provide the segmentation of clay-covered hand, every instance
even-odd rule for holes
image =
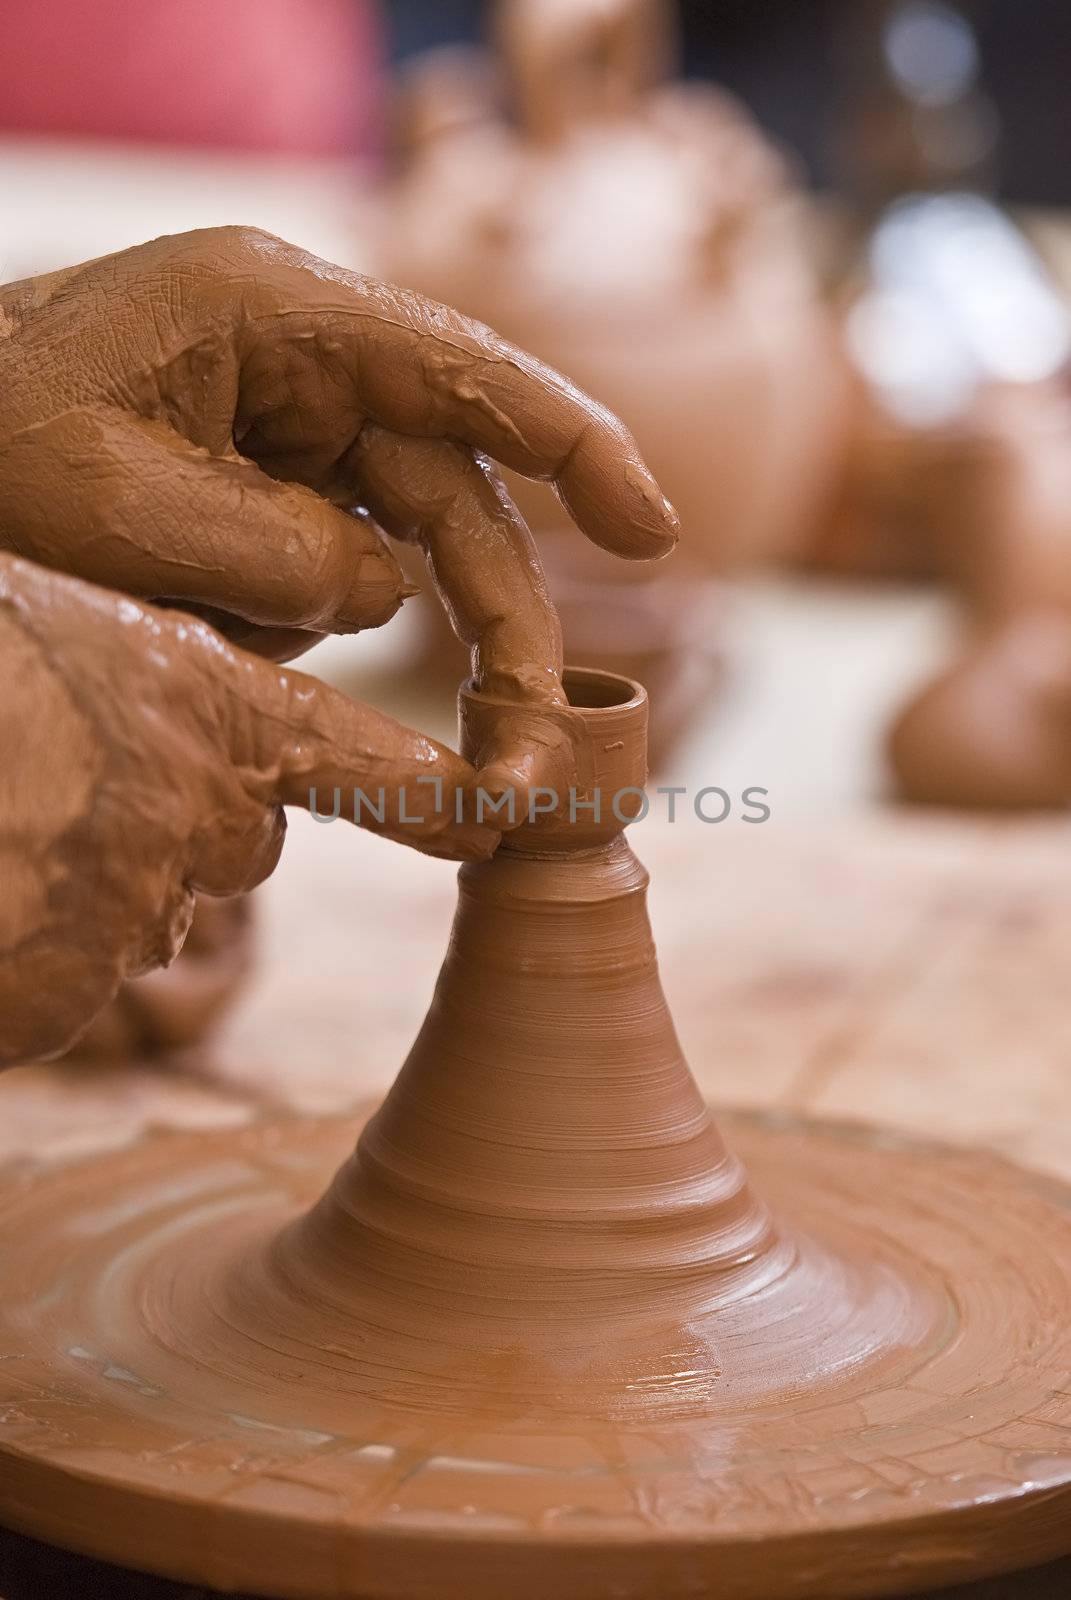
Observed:
[[[177,611],[158,609],[0,554],[0,750],[0,1022],[0,1066],[53,1054],[67,1048],[128,977],[170,962],[186,935],[196,890],[223,896],[248,889],[272,872],[286,831],[282,806],[315,804],[322,814],[338,813],[428,853],[462,859],[489,856],[499,839],[493,828],[457,821],[457,793],[468,796],[475,774],[454,752],[299,672],[235,648],[204,622]]]
[[[156,969],[121,984],[120,989],[77,1040],[70,1055],[79,1060],[107,1063],[145,1058],[195,1046],[209,1037],[239,996],[255,966],[256,931],[254,911],[255,895],[238,895],[225,898],[198,895],[187,939],[169,968]]]
[[[528,476],[552,480],[572,517],[595,543],[627,557],[659,556],[675,542],[675,520],[622,424],[572,385],[479,324],[410,292],[340,269],[253,228],[222,228],[169,237],[0,290],[0,544],[43,565],[152,600],[180,603],[206,615],[234,640],[280,659],[297,654],[322,633],[354,631],[386,622],[405,596],[405,582],[373,519],[429,548],[444,543],[448,568],[459,537],[471,572],[458,606],[508,680],[512,669],[495,630],[536,636],[535,679],[555,641],[534,550],[482,453]]]

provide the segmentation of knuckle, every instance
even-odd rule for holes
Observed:
[[[230,224],[212,230],[210,255],[212,264],[224,279],[253,280],[266,287],[273,271],[290,264],[295,248],[263,228],[246,224]]]
[[[234,223],[220,225],[209,230],[204,240],[206,256],[215,257],[222,253],[225,258],[247,262],[263,255],[265,250],[277,248],[281,242],[277,237],[261,227],[249,224]]]
[[[279,862],[285,841],[287,824],[285,812],[281,805],[267,808],[251,843],[249,858],[242,883],[238,886],[243,892],[255,888],[273,873]]]
[[[294,571],[290,571],[286,597],[292,607],[292,623],[304,627],[334,621],[346,600],[353,577],[353,556],[335,520],[340,514],[320,504],[300,542],[302,578],[299,592],[293,584]]]
[[[167,884],[158,902],[149,911],[126,951],[123,976],[130,977],[170,965],[181,949],[192,921],[194,909],[194,892],[185,881]]]

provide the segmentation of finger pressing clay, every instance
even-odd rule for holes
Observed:
[[[489,855],[499,834],[459,816],[455,796],[469,790],[474,769],[446,747],[306,676],[234,648],[203,622],[176,611],[161,611],[7,556],[0,556],[0,660],[7,689],[0,705],[0,745],[14,754],[0,774],[0,1017],[0,1065],[66,1050],[125,980],[170,962],[181,947],[191,920],[194,890],[229,896],[249,889],[274,870],[284,840],[284,805],[314,806],[330,816],[337,790],[337,813],[428,853],[462,859]],[[372,801],[358,810],[356,791]]]
[[[480,785],[495,798],[540,786],[567,788],[573,774],[563,681],[562,634],[534,541],[505,488],[485,456],[444,440],[413,440],[367,424],[351,454],[352,466],[385,528],[423,549],[439,594],[456,635],[470,650],[474,686],[481,692],[517,707],[515,715],[496,720],[492,737],[480,754]]]
[[[1063,1443],[1071,1418],[1071,1268],[1066,1189],[985,1153],[917,1145],[892,1133],[771,1116],[733,1117],[719,1129],[687,1065],[663,992],[646,905],[647,876],[623,834],[637,801],[646,771],[644,690],[602,671],[566,672],[563,684],[579,726],[580,805],[531,818],[488,860],[463,866],[451,938],[426,1018],[385,1101],[359,1123],[297,1114],[157,1136],[89,1161],[66,1160],[0,1190],[0,1519],[33,1536],[184,1582],[293,1600],[849,1600],[916,1592],[1041,1562],[1070,1549],[1071,1463]],[[463,749],[477,758],[491,724],[514,708],[466,684],[459,699]]]
[[[457,636],[472,652],[473,675],[481,689],[508,699],[563,705],[561,631],[547,589],[535,543],[486,458],[446,440],[414,440],[368,424],[352,450],[350,460],[383,524],[396,536],[421,545]]]
[[[0,391],[5,397],[0,439],[0,523],[4,548],[48,566],[146,598],[210,608],[216,621],[254,648],[250,630],[267,630],[264,654],[300,653],[296,632],[354,631],[388,621],[406,595],[405,579],[366,511],[360,483],[336,470],[367,422],[413,439],[452,440],[554,485],[580,527],[595,542],[625,557],[664,555],[676,540],[676,520],[621,422],[559,375],[477,323],[421,296],[333,266],[256,229],[222,228],[163,238],[77,267],[0,289]]]

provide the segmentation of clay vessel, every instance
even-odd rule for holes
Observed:
[[[943,572],[956,584],[972,627],[962,654],[909,702],[890,729],[889,761],[901,796],[924,803],[988,809],[1061,809],[1071,802],[1071,405],[1059,385],[993,386],[979,397],[968,416],[932,438],[928,450],[917,452],[916,490]]]
[[[685,542],[718,571],[792,552],[806,542],[834,487],[848,430],[846,374],[833,324],[820,301],[798,206],[774,152],[740,106],[717,91],[663,81],[671,57],[672,11],[666,0],[502,0],[495,13],[498,75],[505,101],[496,104],[491,71],[481,76],[454,56],[412,71],[407,82],[406,161],[389,198],[380,270],[490,323],[597,395],[624,419],[681,518]],[[561,521],[552,497],[535,486],[510,481],[523,513],[536,533]]]
[[[186,1580],[299,1600],[462,1600],[507,1594],[514,1600],[688,1600],[714,1591],[730,1600],[821,1600],[896,1593],[1028,1564],[1067,1550],[1071,1467],[1058,1442],[1071,1424],[1071,1256],[1064,1196],[1001,1163],[831,1128],[732,1123],[731,1154],[687,1069],[663,995],[645,904],[646,876],[623,836],[624,819],[642,813],[647,699],[637,685],[592,671],[565,673],[568,703],[543,711],[546,791],[491,862],[462,868],[456,924],[428,1016],[393,1088],[323,1190],[353,1131],[335,1119],[285,1118],[227,1132],[163,1136],[98,1161],[59,1167],[0,1193],[0,1517],[22,1531]],[[463,746],[473,761],[527,710],[469,687],[461,695]]]
[[[901,797],[919,803],[988,810],[1052,810],[1071,805],[1071,616],[1057,609],[1025,609],[975,639],[956,662],[918,693],[896,718],[888,737],[889,762]]]
[[[980,394],[969,414],[936,438],[916,469],[921,511],[931,532],[939,568],[960,591],[973,620],[985,628],[1008,622],[1020,611],[1059,608],[1071,617],[1071,400],[1059,382],[1024,385],[992,385]]]
[[[953,587],[974,623],[986,627],[1009,620],[1018,610],[1056,605],[1071,610],[1071,402],[1060,383],[987,383],[955,419],[919,429],[894,419],[860,377],[857,383],[856,423],[839,502],[811,552],[811,564],[829,570],[865,576],[942,580]]]
[[[721,690],[726,671],[725,621],[731,610],[731,593],[688,549],[679,550],[664,564],[625,563],[577,537],[574,529],[546,530],[539,538],[540,557],[571,659],[577,667],[600,668],[646,685],[651,705],[647,736],[649,766],[655,774],[667,773],[678,746]],[[467,656],[436,597],[422,592],[410,605],[421,617],[414,639],[411,667],[423,685],[454,683],[466,669]]]
[[[570,703],[583,722],[573,821],[565,793],[553,810],[517,828],[492,862],[461,868],[457,917],[430,1011],[396,1082],[321,1204],[276,1243],[262,1277],[243,1276],[241,1296],[224,1313],[249,1329],[310,1306],[325,1311],[386,1401],[415,1397],[414,1374],[428,1373],[451,1410],[504,1415],[516,1408],[610,1415],[625,1383],[649,1387],[652,1415],[663,1409],[668,1322],[677,1361],[688,1324],[719,1300],[776,1280],[790,1263],[764,1208],[752,1198],[738,1161],[728,1155],[682,1055],[663,996],[644,904],[647,878],[622,834],[645,782],[646,695],[603,673],[574,671],[565,677]],[[462,746],[473,762],[507,707],[468,688],[461,695]]]

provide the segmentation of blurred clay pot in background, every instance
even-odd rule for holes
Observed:
[[[683,546],[718,572],[789,554],[807,541],[839,478],[847,430],[848,380],[834,325],[817,292],[799,204],[787,186],[780,161],[741,107],[710,87],[655,83],[670,54],[670,8],[657,0],[501,0],[496,12],[497,59],[449,53],[413,67],[400,97],[404,165],[390,198],[379,271],[480,318],[563,372],[622,416],[682,519]],[[551,497],[542,487],[514,482],[510,486],[536,532],[561,520]]]
[[[930,429],[911,428],[887,412],[863,376],[853,371],[851,379],[853,425],[844,456],[843,471],[835,502],[816,530],[812,546],[799,554],[801,567],[836,576],[884,580],[928,580],[940,576],[946,564],[941,549],[946,532],[940,524],[947,507],[937,504],[949,445]],[[934,494],[923,487],[933,481]]]
[[[961,593],[973,618],[986,626],[1006,621],[1024,608],[1059,607],[1071,618],[1071,402],[1061,382],[1041,384],[992,386],[982,392],[962,422],[935,437],[919,463],[915,478],[923,520],[931,529],[939,569]]]
[[[720,684],[726,665],[721,643],[728,596],[723,585],[710,577],[688,552],[678,553],[663,567],[639,567],[621,562],[578,538],[573,530],[560,530],[539,538],[551,591],[560,614],[571,663],[583,667],[596,667],[642,683],[649,695],[648,756],[651,772],[664,773],[677,745]]]
[[[252,968],[254,952],[254,922],[250,895],[221,899],[199,895],[193,920],[183,948],[171,966],[125,982],[111,1003],[100,1013],[69,1054],[71,1058],[112,1061],[150,1055],[199,1044],[209,1035],[237,998]]]
[[[987,385],[957,421],[912,438],[906,434],[898,470],[935,572],[951,583],[964,605],[971,633],[963,653],[901,712],[889,735],[889,758],[900,793],[907,799],[946,806],[997,809],[1053,809],[1071,805],[1071,403],[1060,381],[1027,385]]]
[[[944,580],[959,594],[973,620],[986,626],[1006,619],[1025,607],[1063,606],[1071,616],[1071,400],[1060,383],[985,385],[964,414],[940,426],[912,428],[888,415],[861,381],[858,386],[855,427],[840,501],[806,562],[817,569],[856,576]]]
[[[900,715],[890,732],[888,750],[891,767],[901,796],[918,803],[993,810],[1061,809],[1071,804],[1071,616],[1062,610],[1024,610],[977,639],[960,660],[921,692]]]

